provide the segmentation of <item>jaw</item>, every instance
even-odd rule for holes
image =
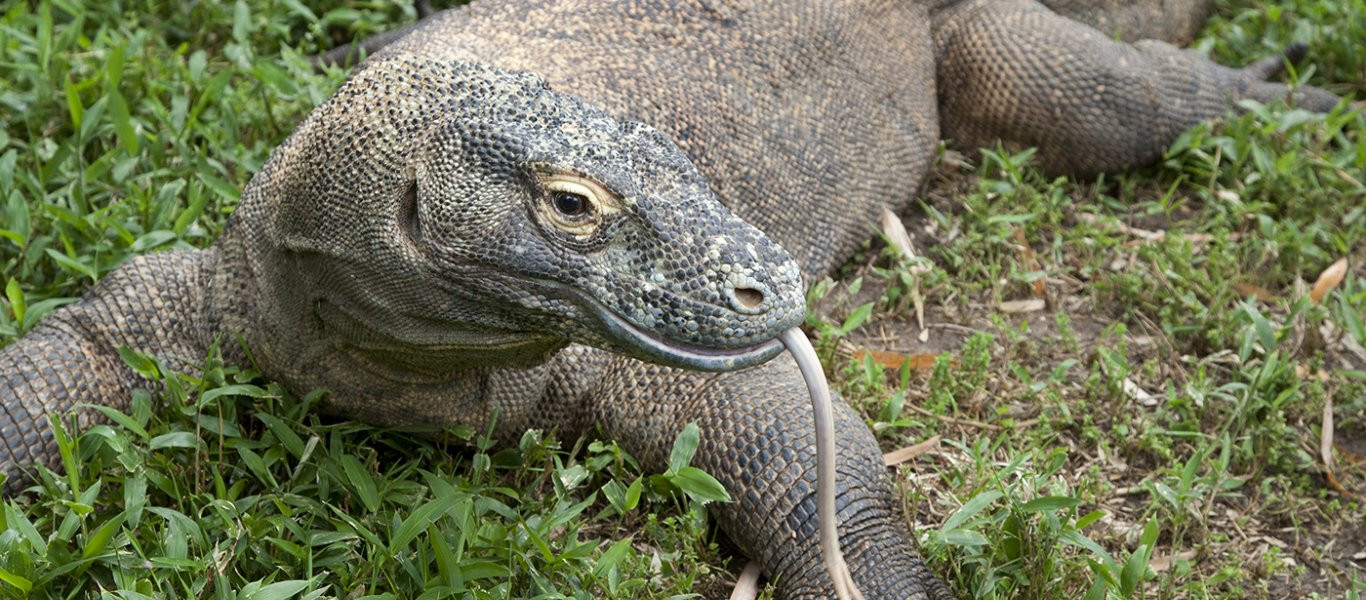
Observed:
[[[411,382],[428,382],[448,379],[463,369],[476,366],[531,367],[542,363],[566,344],[586,340],[562,338],[553,334],[486,330],[459,330],[448,327],[427,327],[428,332],[439,329],[441,334],[420,340],[396,338],[372,327],[340,307],[319,301],[315,306],[316,314],[329,332],[343,341],[339,346],[356,364],[381,367],[373,370],[389,379],[400,379]],[[608,310],[599,302],[576,290],[563,289],[559,292],[584,309],[586,319],[580,324],[615,351],[649,362],[689,370],[718,372],[740,370],[764,363],[786,350],[781,341],[775,338],[747,346],[732,348],[703,347],[669,340],[637,326]],[[410,331],[423,328],[403,328]]]
[[[414,302],[356,304],[354,299],[367,297],[363,292],[304,298],[298,303],[321,328],[355,363],[390,376],[414,377],[423,380],[439,380],[471,367],[531,367],[542,363],[568,343],[581,343],[668,367],[715,372],[739,370],[763,364],[786,350],[778,337],[786,327],[775,327],[770,335],[750,333],[742,343],[700,345],[677,339],[633,323],[584,290],[551,280],[511,274],[464,264],[457,277],[441,279],[437,287],[421,294],[428,299],[435,295],[446,300],[429,303],[433,311],[421,316],[386,308]],[[546,307],[523,304],[528,295],[559,303],[565,311],[543,312]],[[803,310],[789,311],[794,325],[801,323]],[[520,289],[523,296],[508,296],[507,289]],[[448,307],[459,306],[461,310],[454,313]]]

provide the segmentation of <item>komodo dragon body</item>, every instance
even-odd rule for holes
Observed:
[[[496,438],[515,439],[527,428],[553,429],[571,439],[597,425],[649,468],[663,468],[675,433],[692,421],[705,433],[694,462],[723,481],[736,501],[714,507],[720,526],[775,579],[785,599],[832,596],[817,550],[813,435],[807,394],[793,364],[772,340],[803,317],[801,278],[827,275],[865,239],[878,209],[906,207],[924,179],[941,134],[971,145],[991,142],[1040,147],[1039,158],[1050,171],[1087,173],[1150,161],[1184,128],[1226,110],[1232,99],[1277,99],[1285,87],[1262,81],[1274,68],[1227,69],[1161,41],[1119,42],[1114,32],[1187,40],[1208,9],[1207,0],[1131,2],[1054,0],[1056,9],[1107,29],[1101,32],[1029,0],[824,2],[480,2],[429,18],[369,60],[280,147],[244,191],[239,208],[212,249],[141,256],[106,277],[81,301],[50,316],[24,339],[0,352],[0,425],[9,493],[20,490],[24,468],[56,454],[45,416],[85,401],[123,407],[140,380],[120,363],[117,346],[195,362],[218,339],[244,339],[263,371],[296,392],[327,389],[329,410],[376,423],[485,426],[494,418]],[[841,541],[856,582],[868,598],[950,598],[913,551],[871,434],[851,408],[838,406]],[[1337,99],[1319,90],[1301,90],[1299,102],[1323,111]],[[235,344],[224,343],[229,360],[246,360]]]

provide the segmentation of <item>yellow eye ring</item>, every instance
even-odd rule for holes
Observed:
[[[601,225],[604,217],[620,210],[620,204],[613,195],[596,182],[579,176],[559,173],[543,176],[540,183],[544,192],[542,201],[538,205],[542,217],[555,227],[580,239],[591,237]]]

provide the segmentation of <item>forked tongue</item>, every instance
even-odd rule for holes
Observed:
[[[863,600],[863,596],[856,587],[840,550],[837,527],[836,498],[835,438],[831,397],[823,370],[812,346],[804,333],[797,326],[785,331],[780,338],[799,366],[811,396],[816,427],[818,524],[822,559],[834,585],[839,600]]]

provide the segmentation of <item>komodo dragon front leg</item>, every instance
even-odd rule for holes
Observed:
[[[816,458],[810,397],[795,363],[786,355],[753,369],[721,373],[705,373],[660,366],[577,345],[564,349],[541,369],[503,372],[500,378],[509,390],[533,387],[544,392],[529,405],[515,394],[500,394],[496,400],[508,413],[500,418],[496,436],[512,442],[528,428],[556,429],[561,437],[575,436],[596,424],[650,471],[664,471],[676,435],[687,423],[697,422],[702,438],[692,463],[718,478],[734,501],[710,506],[722,530],[776,582],[779,597],[788,599],[833,598],[835,593],[819,552],[816,516]],[[839,452],[837,460],[837,507],[844,555],[856,585],[868,599],[950,600],[951,592],[929,571],[913,546],[874,437],[868,428],[846,402],[834,402]]]
[[[49,416],[63,417],[75,410],[78,428],[84,429],[97,421],[98,413],[89,409],[76,409],[79,403],[108,406],[126,411],[134,388],[148,385],[142,377],[122,363],[118,347],[158,356],[172,364],[176,361],[199,363],[207,351],[200,314],[205,266],[213,262],[217,254],[213,250],[196,252],[174,251],[139,257],[107,276],[81,300],[64,308],[43,321],[21,341],[0,349],[0,471],[6,475],[3,495],[17,494],[27,483],[24,473],[40,463],[56,469],[59,458],[56,440],[48,421]]]
[[[1278,72],[1283,60],[1276,56],[1244,69],[1225,68],[1194,52],[1181,50],[1163,41],[1145,40],[1129,44],[1053,12],[1034,0],[977,0],[958,3],[934,14],[934,32],[942,136],[972,148],[994,146],[998,140],[1013,151],[1037,146],[1039,163],[1049,172],[1085,174],[1119,170],[1155,160],[1183,130],[1224,113],[1238,99],[1267,102],[1288,97],[1296,104],[1321,113],[1333,109],[1339,98],[1325,91],[1306,87],[1291,92],[1285,85],[1264,80]]]
[[[605,433],[633,453],[645,469],[665,469],[674,436],[689,422],[697,422],[703,435],[693,464],[715,475],[736,501],[711,507],[720,525],[746,554],[756,559],[778,587],[778,597],[792,599],[835,597],[817,546],[815,439],[809,395],[793,360],[783,356],[755,369],[717,374],[686,371],[615,357],[604,372],[590,405]],[[836,434],[839,440],[837,506],[843,551],[856,585],[866,598],[948,600],[953,596],[930,572],[913,548],[877,445],[870,430],[845,402],[835,401]]]

